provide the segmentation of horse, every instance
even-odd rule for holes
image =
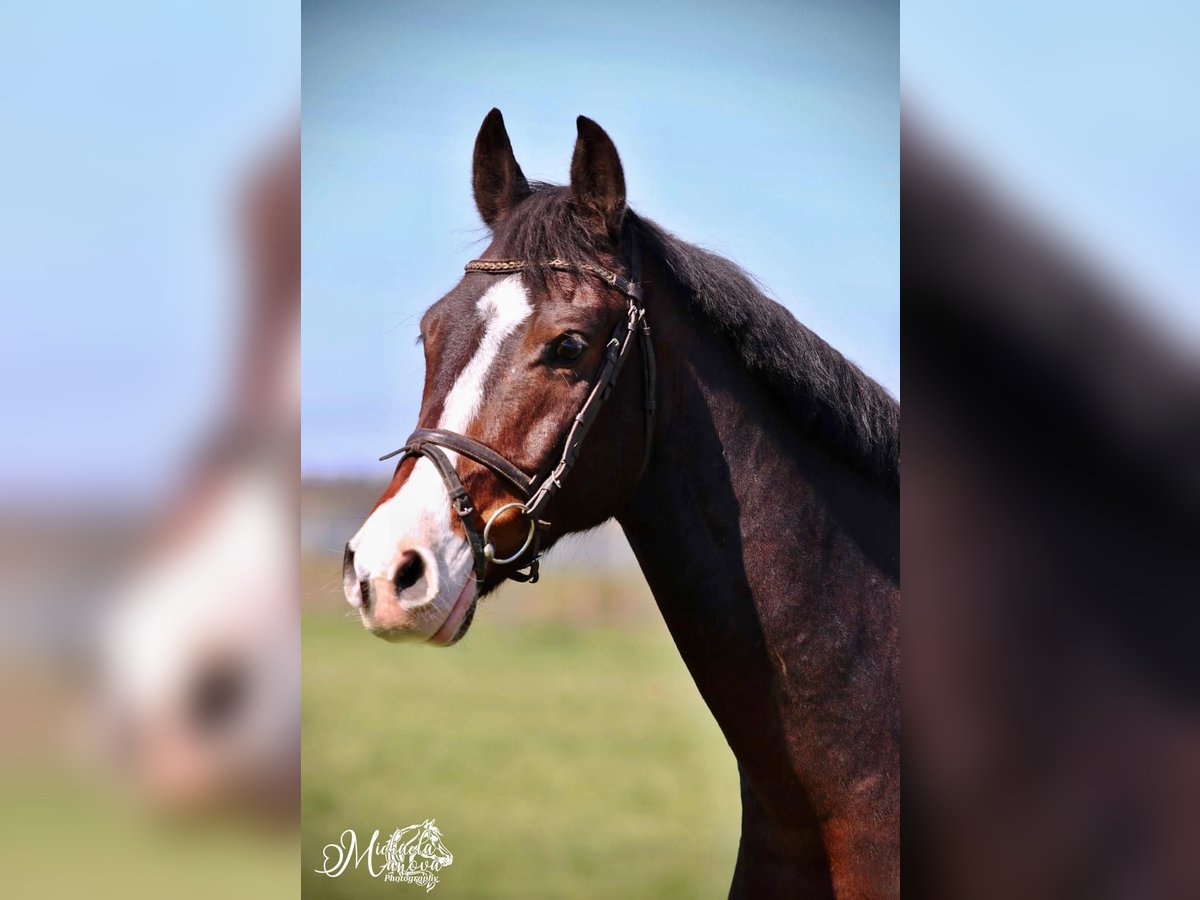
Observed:
[[[473,149],[474,200],[492,241],[455,287],[425,312],[419,327],[427,366],[417,429],[405,444],[389,486],[345,549],[344,594],[369,631],[387,640],[452,645],[466,635],[478,603],[507,579],[533,580],[541,553],[562,537],[617,518],[682,657],[738,761],[743,813],[730,897],[896,897],[900,890],[899,565],[899,402],[771,299],[734,263],[684,242],[627,206],[624,173],[614,142],[598,124],[580,116],[567,187],[527,181],[516,159],[501,114],[494,108],[483,121]]]

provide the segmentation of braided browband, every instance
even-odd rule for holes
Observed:
[[[489,260],[479,259],[468,262],[464,268],[466,272],[477,272],[489,274],[524,271],[541,268],[547,268],[559,271],[588,274],[601,279],[626,295],[640,302],[644,299],[641,285],[626,278],[620,274],[591,263],[570,263],[561,259],[556,258],[541,262],[534,262],[513,259],[505,260]]]

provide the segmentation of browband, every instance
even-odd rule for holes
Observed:
[[[479,259],[468,262],[464,268],[465,272],[475,272],[487,274],[503,274],[541,268],[592,275],[603,280],[627,296],[641,303],[644,299],[642,285],[612,271],[591,263],[572,263],[557,258],[537,263],[523,260],[489,260]]]

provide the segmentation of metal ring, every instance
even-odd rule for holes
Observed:
[[[525,542],[517,552],[509,557],[502,559],[495,558],[495,549],[489,538],[490,531],[497,517],[502,513],[511,508],[524,509],[524,504],[513,502],[504,505],[495,510],[489,517],[484,527],[482,537],[484,545],[484,555],[486,559],[498,565],[508,564],[514,562],[524,555],[532,545],[536,530],[536,523],[531,517],[529,529]]]

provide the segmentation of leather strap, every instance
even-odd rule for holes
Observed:
[[[562,486],[563,482],[575,464],[583,442],[616,383],[644,311],[631,301],[628,306],[626,319],[617,326],[607,345],[604,362],[589,394],[568,432],[559,461],[538,487],[526,504],[526,514],[539,523],[546,506]]]
[[[480,442],[464,435],[440,429],[419,428],[411,434],[404,448],[379,458],[383,461],[405,451],[404,450],[419,444],[431,444],[444,447],[465,456],[486,467],[507,480],[514,488],[523,500],[527,500],[531,495],[535,478],[524,473],[496,451]]]
[[[641,302],[644,298],[642,285],[615,272],[592,263],[572,263],[555,258],[547,261],[535,262],[514,259],[502,260],[489,260],[479,259],[468,262],[464,268],[465,272],[478,272],[488,274],[502,274],[533,269],[546,268],[559,271],[589,274],[602,279],[627,296]],[[640,266],[635,266],[632,271],[640,271]]]

